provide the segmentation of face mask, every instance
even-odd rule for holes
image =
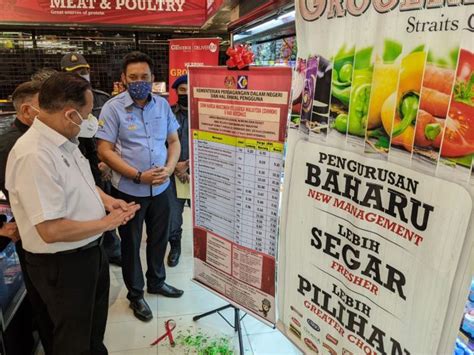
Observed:
[[[37,113],[36,115],[32,116],[29,117],[29,124],[27,125],[31,125],[36,117],[37,117]],[[37,112],[39,115],[40,111],[40,110],[34,106],[33,105],[29,105],[29,106],[32,110]]]
[[[90,82],[90,74],[82,74],[84,75],[80,75],[80,76],[89,82]]]
[[[75,111],[81,119],[81,124],[79,124],[75,123],[71,118],[70,121],[77,126],[80,127],[80,131],[77,135],[78,138],[92,138],[97,132],[99,126],[97,118],[93,115],[89,114],[87,119],[85,121],[82,117],[81,114],[77,111]]]
[[[188,95],[186,94],[181,94],[179,95],[178,96],[178,104],[183,107],[188,107]]]
[[[34,106],[32,105],[29,106],[33,109],[33,110],[37,112],[37,114],[41,113],[40,112],[40,110]],[[35,116],[36,118],[37,116],[37,115]]]
[[[152,83],[147,81],[136,81],[127,84],[127,89],[132,99],[137,100],[143,100],[147,98],[150,94],[152,89]]]

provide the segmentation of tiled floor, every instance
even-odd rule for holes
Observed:
[[[219,315],[215,314],[204,318],[196,322],[192,320],[193,316],[227,304],[223,300],[192,282],[192,249],[191,216],[190,209],[186,207],[184,219],[183,248],[181,261],[177,267],[167,269],[167,282],[186,291],[180,299],[171,299],[145,293],[145,298],[153,310],[154,318],[150,323],[143,323],[134,317],[126,297],[126,289],[124,285],[120,268],[111,265],[110,307],[105,342],[111,354],[121,355],[180,354],[189,354],[196,353],[192,347],[181,345],[171,348],[166,340],[154,347],[149,346],[157,337],[165,333],[165,322],[169,319],[174,319],[177,325],[173,333],[175,337],[180,334],[193,336],[201,334],[208,341],[217,340],[223,337],[229,339],[234,345],[234,353],[238,355],[238,340],[235,332]],[[269,327],[248,315],[243,320],[243,338],[245,354],[302,354],[279,332]],[[233,310],[227,310],[223,312],[232,323],[233,320]],[[143,248],[142,257],[142,263],[145,269],[145,256]]]

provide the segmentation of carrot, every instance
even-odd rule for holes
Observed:
[[[434,117],[429,113],[421,109],[418,112],[418,116],[416,121],[415,140],[415,145],[422,147],[427,147],[432,144],[432,140],[429,140],[425,135],[425,129],[428,124],[435,122]]]
[[[451,94],[455,74],[453,70],[449,69],[439,68],[433,65],[427,65],[425,69],[423,82],[423,86],[431,89],[436,90],[449,95]]]
[[[450,96],[441,92],[425,87],[423,87],[421,91],[420,109],[424,110],[433,115],[438,117],[445,118],[447,114],[450,98]]]
[[[427,147],[438,144],[439,148],[439,142],[442,136],[443,126],[442,122],[437,121],[431,114],[425,111],[419,109],[416,123],[415,138],[415,145],[421,147]]]

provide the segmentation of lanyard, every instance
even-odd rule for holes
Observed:
[[[176,327],[176,322],[172,319],[170,319],[165,322],[165,326],[166,332],[161,336],[154,341],[151,345],[152,346],[156,345],[166,338],[169,338],[170,345],[174,348],[175,344],[172,332]]]

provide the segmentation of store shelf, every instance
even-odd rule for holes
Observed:
[[[2,328],[2,331],[5,331],[15,314],[26,294],[24,283],[19,260],[16,251],[14,243],[10,241],[0,254],[0,324]]]

